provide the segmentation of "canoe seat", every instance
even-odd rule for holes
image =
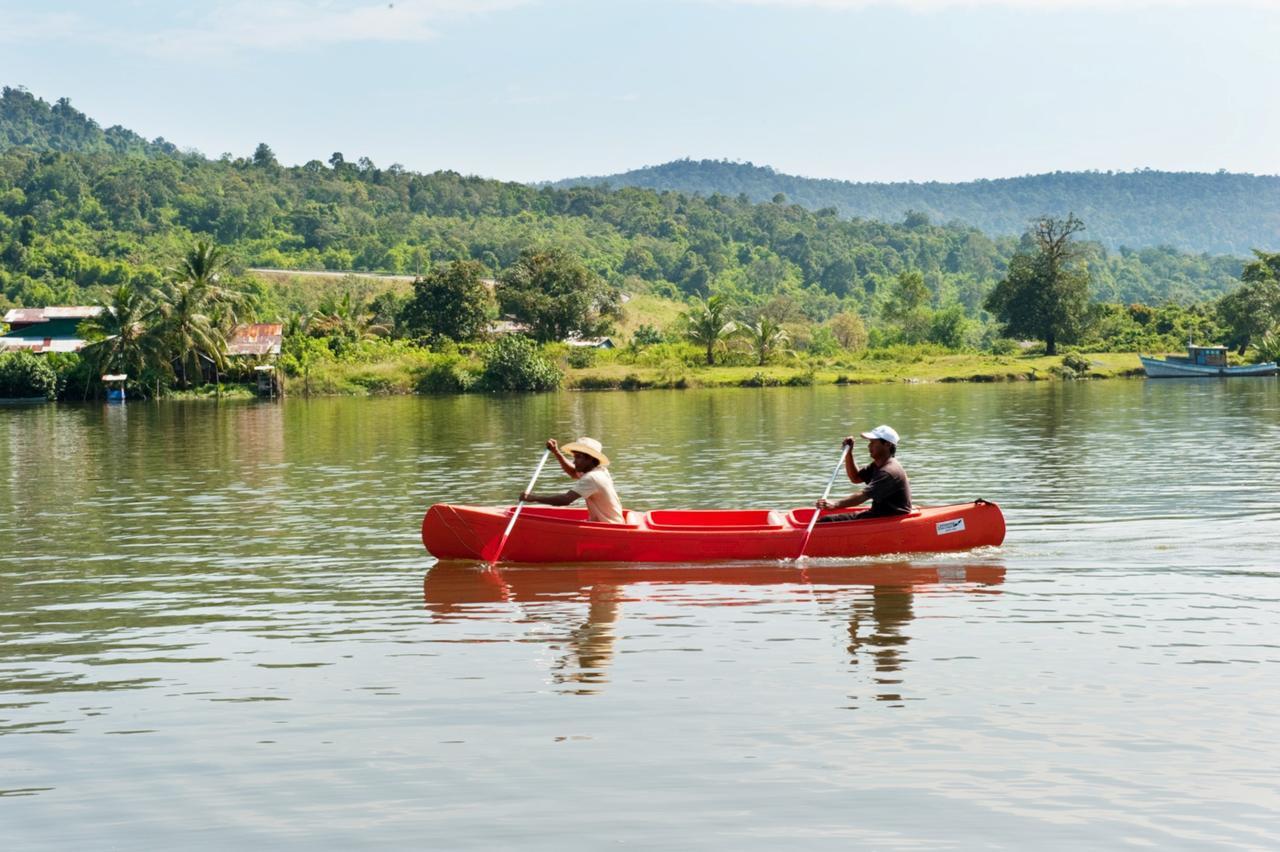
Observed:
[[[761,530],[776,530],[784,527],[784,518],[775,510],[759,509],[755,510],[655,510],[648,513],[647,524],[650,529],[661,530],[729,530],[738,531]]]

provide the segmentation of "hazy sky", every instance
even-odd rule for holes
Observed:
[[[538,180],[613,172],[687,156],[751,161],[791,173],[856,180],[961,180],[1061,170],[1142,168],[1280,174],[1280,0],[1152,2],[1133,0],[604,0],[203,0],[0,0],[0,84],[21,85],[50,101],[63,96],[105,126],[117,124],[209,154],[247,155],[265,140],[285,164],[327,159],[333,151],[421,171],[445,169],[512,180]]]

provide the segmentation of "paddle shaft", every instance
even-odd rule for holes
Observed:
[[[826,500],[829,496],[835,481],[844,465],[851,448],[847,443],[842,448],[841,456],[828,482],[821,499]],[[814,512],[808,525],[797,559],[803,558],[808,542],[821,511],[815,507]]]
[[[524,505],[525,501],[521,499],[517,504],[510,521],[501,538],[491,564],[497,564],[509,536]],[[531,492],[550,454],[549,448],[544,451],[525,492]]]

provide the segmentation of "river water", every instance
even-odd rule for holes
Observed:
[[[506,397],[287,400],[283,403],[66,405],[0,409],[0,833],[7,849],[598,848],[1274,848],[1280,844],[1280,506],[1280,385],[1269,379],[571,393]],[[422,512],[433,502],[509,503],[526,483],[545,437],[603,439],[624,504],[631,507],[793,507],[820,495],[845,435],[885,422],[898,429],[917,504],[995,500],[1010,522],[1003,547],[943,556],[706,566],[511,567],[496,573],[431,560],[418,539]],[[549,467],[542,490],[568,482]]]

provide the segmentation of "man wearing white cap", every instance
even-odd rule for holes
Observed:
[[[609,523],[624,523],[623,512],[608,469],[609,459],[603,454],[601,442],[593,438],[583,437],[560,448],[555,439],[548,439],[546,446],[555,456],[565,473],[576,480],[567,492],[556,495],[541,495],[526,492],[520,496],[523,501],[556,506],[567,506],[580,497],[585,498],[588,511],[588,520]],[[572,454],[572,464],[563,454],[562,450]]]
[[[860,435],[867,440],[871,463],[859,470],[853,458],[854,436],[845,437],[843,443],[850,448],[845,458],[846,473],[852,483],[866,483],[867,488],[839,501],[820,500],[817,504],[818,509],[837,509],[855,507],[869,500],[873,503],[870,508],[862,512],[821,517],[818,523],[889,517],[909,513],[913,510],[908,477],[895,456],[900,439],[898,433],[888,425],[882,425]]]

